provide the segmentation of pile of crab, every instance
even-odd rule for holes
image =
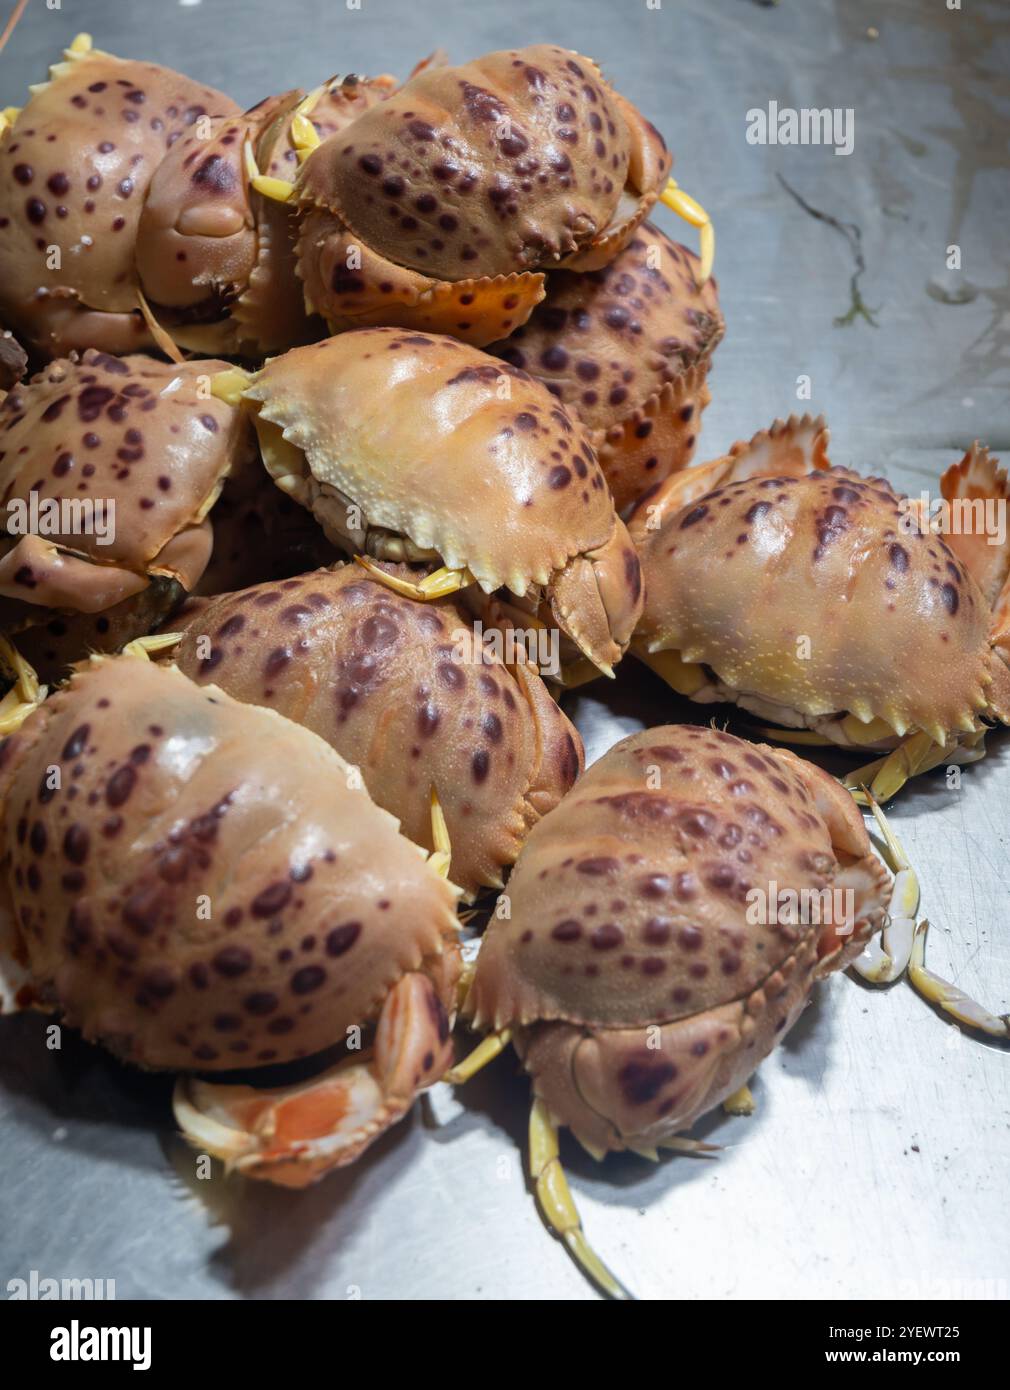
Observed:
[[[511,1043],[531,1080],[530,1173],[544,1217],[603,1291],[625,1293],[586,1242],[557,1157],[560,1126],[595,1154],[707,1149],[685,1133],[712,1107],[748,1108],[747,1080],[802,1012],[816,981],[849,965],[879,984],[904,976],[963,1025],[1005,1039],[1008,1025],[926,969],[915,874],[880,808],[914,774],[980,757],[988,725],[1010,721],[1010,549],[934,532],[927,514],[881,479],[830,466],[823,420],[791,417],[708,463],[692,464],[714,350],[722,336],[709,217],[674,183],[663,138],[587,57],[549,44],[492,53],[457,67],[429,57],[405,80],[349,76],[267,98],[249,110],[165,67],[112,57],[81,36],[0,129],[0,488],[0,655],[7,679],[0,710],[0,1003],[52,1012],[130,1065],[178,1073],[174,1116],[188,1141],[241,1174],[297,1188],[356,1158],[438,1080],[460,1083]],[[589,680],[652,681],[643,664],[689,701],[738,707],[766,741],[675,721],[623,739],[588,770],[565,692]],[[971,503],[1010,498],[1006,475],[977,443],[941,479],[944,499]],[[791,741],[874,754],[840,781],[782,745]],[[697,257],[645,219],[660,201],[701,230]],[[453,1054],[456,1019],[486,1036],[464,1061]],[[818,909],[843,895],[844,918]]]

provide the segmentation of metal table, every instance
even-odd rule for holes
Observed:
[[[977,435],[1007,449],[1010,364],[1009,178],[1010,16],[1005,5],[975,0],[958,13],[920,0],[785,0],[774,7],[745,0],[556,0],[484,5],[458,0],[301,1],[293,7],[240,0],[67,0],[54,11],[34,0],[0,62],[0,102],[15,103],[78,29],[87,28],[100,46],[178,67],[251,103],[268,92],[313,84],[334,71],[405,71],[438,44],[459,58],[528,41],[557,41],[599,57],[610,77],[668,134],[681,183],[706,205],[718,228],[717,270],[729,333],[718,353],[699,457],[707,458],[792,410],[824,411],[834,430],[833,461],[886,475],[916,494]],[[504,1058],[455,1096],[441,1086],[358,1164],[302,1194],[194,1175],[193,1156],[172,1133],[168,1079],[133,1074],[68,1034],[61,1052],[47,1052],[43,1021],[29,1016],[4,1022],[0,1064],[0,1283],[19,1275],[114,1277],[119,1297],[280,1298],[592,1298],[561,1247],[545,1235],[521,1175],[529,1088]],[[562,1150],[591,1240],[641,1297],[1008,1297],[1010,1055],[943,1022],[904,983],[880,992],[846,977],[829,980],[753,1084],[759,1109],[751,1119],[711,1116],[697,1131],[725,1148],[716,1160],[612,1158],[599,1167],[567,1140]],[[965,770],[959,791],[932,775],[899,798],[893,817],[922,878],[932,966],[1000,1011],[1010,1010],[1010,935],[1007,861],[1010,739],[994,735],[986,761]],[[643,723],[691,717],[651,676],[628,662],[614,687],[595,686],[570,701],[592,757]],[[748,144],[747,111],[781,106],[853,109],[855,149]],[[779,172],[808,205],[859,228],[866,269],[858,287],[876,322],[833,323],[849,309],[855,237],[809,215],[780,183]],[[947,246],[961,246],[961,274],[946,271]],[[801,376],[810,377],[810,401],[796,399]]]

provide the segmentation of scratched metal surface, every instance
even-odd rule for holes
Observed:
[[[439,43],[459,57],[533,40],[556,40],[600,57],[612,79],[664,129],[677,154],[677,176],[712,212],[719,234],[717,267],[729,332],[719,351],[701,458],[796,408],[796,377],[811,376],[811,407],[830,417],[835,461],[881,472],[917,492],[975,435],[1009,446],[1010,304],[1008,137],[1010,16],[1005,5],[976,0],[960,14],[921,0],[785,0],[774,8],[741,0],[665,0],[659,11],[638,0],[536,0],[364,0],[358,12],[335,0],[272,6],[260,0],[65,0],[57,12],[34,0],[0,63],[0,103],[13,102],[78,28],[88,27],[102,46],[174,65],[247,101],[339,71],[405,70]],[[25,1275],[114,1277],[120,1297],[315,1297],[591,1298],[562,1249],[543,1234],[520,1172],[528,1089],[504,1060],[455,1097],[441,1089],[354,1168],[303,1194],[194,1178],[192,1159],[171,1133],[168,1082],[129,1073],[75,1040],[48,1054],[37,1019],[5,1021],[0,1056],[0,1282]],[[700,1131],[725,1148],[717,1161],[612,1159],[600,1168],[567,1143],[563,1152],[592,1241],[642,1297],[1007,1296],[1010,1054],[961,1037],[903,985],[876,993],[845,977],[829,981],[753,1084],[759,1108],[752,1119],[711,1118]],[[1010,920],[1006,845],[1010,807],[1010,739],[994,737],[987,761],[966,771],[960,791],[933,777],[901,798],[894,817],[920,872],[931,921],[931,965],[1002,1011],[1010,1009]],[[641,723],[685,716],[653,681],[627,665],[613,690],[588,692],[572,704],[592,757]],[[773,99],[781,105],[854,108],[855,152],[747,145],[744,113]],[[878,324],[832,325],[850,306],[851,249],[841,234],[804,213],[774,178],[779,171],[810,205],[859,225],[867,268],[860,289]],[[945,247],[962,246],[963,281],[945,279]]]

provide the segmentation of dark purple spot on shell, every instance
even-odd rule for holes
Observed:
[[[333,957],[338,957],[346,953],[357,942],[362,930],[362,924],[357,921],[352,921],[340,925],[330,930],[325,939],[325,947],[327,954]]]
[[[300,968],[292,977],[290,983],[293,994],[301,995],[313,992],[319,988],[326,982],[326,971],[319,965],[311,965]]]

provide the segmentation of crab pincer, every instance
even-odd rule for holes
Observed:
[[[506,336],[526,319],[543,294],[544,271],[555,267],[594,270],[618,254],[664,190],[671,160],[659,133],[605,81],[593,61],[551,44],[491,53],[458,67],[428,64],[387,100],[363,114],[350,129],[326,140],[307,157],[291,190],[277,192],[293,201],[300,214],[298,260],[308,308],[323,315],[334,330],[375,324],[405,326],[448,333],[479,346]]]
[[[386,585],[425,600],[461,590],[463,601],[503,622],[551,627],[566,639],[562,662],[584,658],[593,670],[611,674],[629,642],[643,602],[638,562],[625,527],[619,519],[587,434],[541,384],[511,366],[448,337],[377,327],[341,335],[283,354],[252,375],[224,373],[213,387],[228,402],[246,401],[252,413],[266,467],[280,488],[312,511],[333,543],[366,563],[385,560],[417,566],[412,582],[373,570]]]
[[[200,580],[212,552],[213,536],[209,515],[229,474],[254,461],[254,438],[243,413],[210,395],[211,376],[226,365],[215,360],[175,365],[138,355],[119,358],[93,350],[53,363],[35,377],[11,390],[0,407],[0,498],[4,511],[0,541],[0,616],[4,631],[44,666],[47,680],[90,650],[110,648],[149,631]]]
[[[391,590],[382,580],[352,563],[186,605],[171,625],[183,635],[170,658],[200,685],[212,682],[235,698],[266,706],[313,730],[359,771],[373,800],[396,817],[407,837],[428,850],[449,852],[449,875],[469,899],[484,887],[502,887],[503,871],[515,861],[530,827],[555,806],[582,770],[582,741],[529,661],[514,658],[507,663],[491,641],[478,642],[469,615],[449,596],[426,604]],[[410,577],[409,569],[393,566],[389,572]]]
[[[911,776],[938,764],[973,760],[981,755],[986,720],[1010,721],[1010,646],[1005,612],[1010,548],[933,526],[918,502],[901,496],[884,480],[829,466],[824,420],[794,417],[774,425],[719,459],[672,476],[639,503],[628,524],[642,562],[648,599],[634,639],[634,652],[680,693],[698,702],[731,702],[781,728],[762,730],[769,737],[876,751],[884,756],[845,778],[854,791],[866,784],[877,800],[887,800]],[[976,445],[942,480],[945,501],[1006,497],[1006,478],[986,452]]]
[[[178,1086],[176,1116],[189,1142],[251,1176],[298,1187],[351,1160],[406,1111],[418,1090],[436,1079],[448,1061],[450,1020],[460,966],[455,907],[457,891],[353,778],[341,756],[309,730],[145,659],[138,653],[93,658],[0,745],[2,888],[15,938],[9,964],[21,984],[17,1001],[56,1011],[69,1024],[134,1066],[193,1074],[278,1065],[345,1045],[344,1057],[310,1082],[268,1091],[184,1078]]]
[[[835,780],[786,750],[756,745],[711,728],[671,725],[626,737],[591,767],[559,806],[533,828],[507,886],[507,911],[496,910],[483,941],[463,1011],[489,1038],[447,1077],[460,1082],[511,1040],[530,1078],[535,1099],[529,1131],[533,1178],[543,1215],[591,1278],[608,1294],[625,1296],[621,1286],[588,1249],[558,1162],[556,1129],[565,1125],[595,1158],[624,1149],[655,1159],[659,1148],[699,1149],[681,1136],[702,1114],[735,1095],[798,1017],[815,982],[849,962],[883,923],[890,899],[889,875],[875,854],[856,803]]]
[[[135,265],[135,245],[146,193],[156,169],[174,143],[200,121],[240,114],[232,99],[167,68],[150,63],[120,59],[92,47],[89,35],[81,34],[64,53],[64,60],[51,68],[49,81],[34,86],[25,107],[0,121],[0,317],[40,354],[59,358],[74,349],[99,348],[118,355],[140,350],[155,344],[144,314]]]
[[[691,463],[703,411],[712,399],[707,385],[711,356],[725,332],[714,279],[700,283],[698,258],[645,221],[617,257],[600,270],[584,273],[558,271],[549,276],[546,297],[523,326],[488,350],[539,379],[588,430],[620,514],[644,492]]]

